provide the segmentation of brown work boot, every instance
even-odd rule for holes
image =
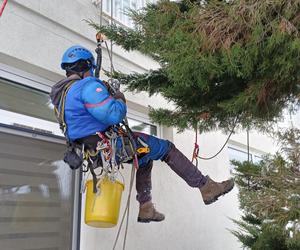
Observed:
[[[165,219],[165,218],[164,214],[158,212],[151,201],[149,201],[145,203],[140,205],[140,207],[138,217],[138,222],[147,223],[151,222],[152,221],[159,222]]]
[[[207,181],[204,186],[201,187],[200,190],[203,200],[206,205],[208,205],[216,201],[220,196],[225,194],[229,192],[233,189],[234,185],[234,183],[233,179],[231,179],[221,182],[221,183],[213,181],[209,176],[206,176],[207,180]]]

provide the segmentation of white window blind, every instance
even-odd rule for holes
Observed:
[[[65,163],[60,160],[64,151],[64,145],[13,135],[7,134],[0,132],[0,249],[7,250],[62,250],[71,249],[72,225],[74,185],[74,174]]]

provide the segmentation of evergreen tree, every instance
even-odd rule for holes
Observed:
[[[286,133],[280,134],[280,141],[282,145],[282,151],[274,156],[267,157],[258,164],[253,164],[246,162],[233,162],[236,167],[236,182],[239,188],[239,192],[240,208],[244,211],[244,215],[240,221],[235,221],[241,229],[232,233],[242,242],[244,246],[256,250],[295,250],[300,249],[300,130],[288,130]]]
[[[162,0],[155,4],[151,4],[139,11],[128,11],[134,22],[135,28],[131,29],[116,25],[100,27],[91,21],[90,24],[127,51],[137,50],[155,59],[160,64],[160,68],[143,74],[133,73],[127,76],[121,72],[113,72],[130,91],[146,91],[151,95],[160,94],[175,105],[175,109],[151,109],[150,115],[154,121],[183,130],[197,125],[202,132],[217,129],[231,130],[236,121],[241,126],[263,129],[278,121],[286,107],[293,109],[299,105],[300,81],[300,0],[186,0],[178,1]],[[241,229],[233,232],[245,246],[252,249],[275,250],[293,250],[300,249],[300,171],[300,131],[295,130],[281,135],[283,143],[282,151],[274,156],[267,157],[258,164],[235,162],[237,174],[236,178],[240,191],[239,196],[241,209],[245,212],[243,218],[236,222]]]
[[[280,118],[282,110],[291,104],[298,105],[300,70],[300,0],[270,0],[266,1],[256,0],[206,1],[188,0],[176,1],[162,0],[155,4],[151,4],[139,11],[128,11],[135,24],[135,29],[125,28],[117,25],[100,27],[93,22],[92,25],[126,50],[138,50],[158,61],[161,67],[144,74],[133,73],[129,75],[125,75],[120,72],[114,72],[131,91],[147,91],[151,95],[159,93],[176,106],[174,110],[161,109],[151,110],[151,118],[157,122],[182,129],[198,125],[201,131],[216,129],[231,129],[237,117],[239,125],[261,128],[275,122]]]

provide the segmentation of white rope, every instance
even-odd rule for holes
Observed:
[[[110,60],[111,68],[111,76],[113,71],[114,71],[114,67],[113,63],[112,54],[114,52],[110,51],[110,48],[109,50],[108,45],[106,41],[104,41],[108,54]]]
[[[128,197],[127,214],[126,222],[125,233],[123,243],[123,250],[125,250],[127,237],[129,221],[130,209],[130,199],[132,191],[132,189],[134,181],[135,169],[134,164],[132,164],[132,169],[133,169],[131,174],[130,189]]]
[[[125,234],[123,244],[123,250],[125,249],[126,242],[128,229],[129,215],[130,199],[132,191],[134,180],[135,172],[135,168],[133,163],[132,166],[130,182],[129,192],[128,195],[125,209],[123,213],[122,218],[120,223],[115,241],[113,246],[113,250],[117,249],[116,248],[117,243],[120,235],[121,230],[125,217],[126,213],[127,214],[126,225]]]

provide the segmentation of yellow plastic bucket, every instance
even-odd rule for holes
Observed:
[[[100,195],[93,193],[93,181],[91,180],[87,181],[86,197],[85,212],[85,223],[90,226],[100,228],[108,228],[113,227],[117,225],[119,214],[122,191],[124,190],[124,186],[121,182],[117,181],[113,182],[107,178],[105,178],[98,184],[98,188],[100,188]]]

